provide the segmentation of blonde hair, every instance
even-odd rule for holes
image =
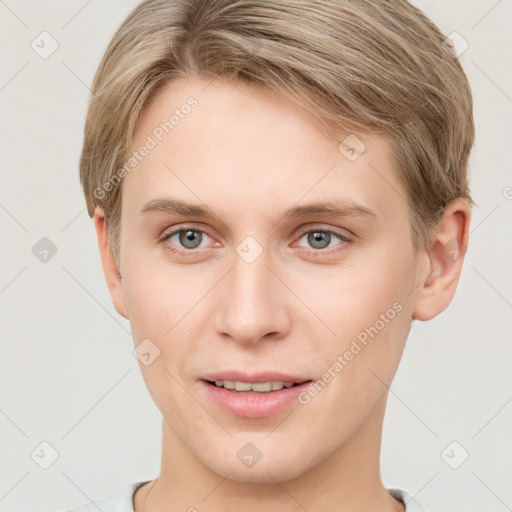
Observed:
[[[348,130],[382,134],[390,139],[399,177],[407,190],[414,248],[428,248],[431,229],[439,220],[448,202],[461,196],[473,205],[468,186],[468,159],[474,140],[473,104],[469,83],[458,59],[447,50],[446,37],[421,11],[405,0],[157,0],[146,0],[136,7],[117,30],[95,74],[85,126],[83,147],[80,162],[80,176],[90,217],[98,205],[104,210],[111,248],[118,262],[122,185],[112,185],[112,179],[128,159],[137,122],[148,101],[173,80],[199,74],[222,77],[264,87],[269,91],[286,97],[316,116],[337,140]]]

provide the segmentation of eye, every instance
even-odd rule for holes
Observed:
[[[161,243],[165,244],[167,249],[173,252],[180,253],[192,253],[196,250],[206,248],[212,239],[205,231],[191,226],[186,226],[172,230],[161,237]],[[305,239],[309,247],[296,243],[300,247],[305,247],[310,253],[323,253],[332,254],[344,249],[351,239],[333,230],[319,228],[306,230],[300,235],[299,240]],[[326,250],[335,247],[335,250]]]
[[[170,246],[171,251],[184,252],[191,251],[197,249],[203,248],[202,243],[205,239],[210,238],[204,231],[190,227],[185,227],[173,230],[162,237],[162,242],[166,242],[170,241],[173,245],[179,247],[176,249]]]
[[[334,231],[325,229],[311,229],[305,232],[300,236],[300,240],[305,238],[307,243],[314,251],[311,252],[320,252],[333,247],[342,246],[333,251],[325,251],[329,253],[336,252],[343,249],[347,243],[351,241],[348,237]],[[298,245],[303,247],[302,245]]]

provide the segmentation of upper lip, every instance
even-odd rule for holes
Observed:
[[[269,371],[253,373],[245,373],[238,371],[223,371],[221,372],[211,373],[203,376],[202,379],[211,382],[223,380],[244,382],[249,383],[262,383],[271,381],[301,383],[311,380],[300,376]]]

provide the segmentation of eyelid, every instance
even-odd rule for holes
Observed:
[[[298,229],[299,230],[295,236],[299,236],[301,237],[305,234],[313,231],[324,232],[332,233],[338,236],[345,241],[350,241],[357,236],[350,231],[346,229],[341,230],[341,228],[336,228],[324,225],[324,224],[316,224],[312,225],[308,225]]]

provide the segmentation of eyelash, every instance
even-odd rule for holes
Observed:
[[[326,254],[330,256],[338,253],[346,248],[344,242],[349,244],[352,240],[346,236],[336,231],[329,229],[325,229],[321,227],[313,227],[300,232],[297,239],[299,240],[309,233],[319,232],[333,235],[341,240],[341,244],[337,244],[342,246],[332,250],[324,249],[304,248],[310,255],[324,255]],[[213,238],[207,231],[191,226],[182,226],[161,236],[159,240],[160,243],[165,244],[171,237],[184,231],[193,231],[197,233],[205,234],[211,238]],[[173,253],[190,255],[201,250],[199,249],[177,249],[168,245],[165,248]]]

